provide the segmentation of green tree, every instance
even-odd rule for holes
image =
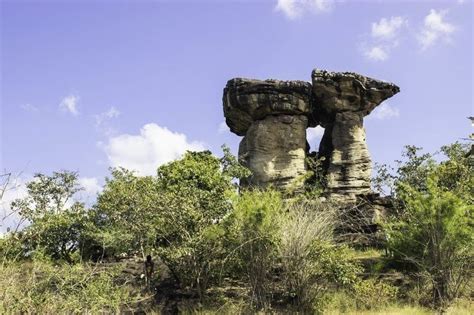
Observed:
[[[452,145],[443,147],[441,151],[446,154],[446,159],[438,163],[434,161],[412,155],[407,163],[398,172],[399,176],[395,180],[397,194],[396,196],[402,206],[396,216],[392,217],[386,228],[390,237],[389,245],[395,257],[409,262],[411,266],[420,272],[429,276],[433,288],[432,301],[436,307],[445,307],[451,301],[459,295],[463,286],[472,278],[474,241],[474,209],[472,200],[473,178],[473,170],[472,157],[468,153],[468,147],[456,143]]]
[[[151,176],[139,177],[132,172],[123,168],[112,168],[111,177],[107,178],[103,191],[99,194],[96,205],[92,209],[94,223],[96,227],[91,236],[93,240],[88,250],[91,256],[95,249],[107,256],[123,253],[140,253],[144,258],[155,244],[161,199],[155,178]]]
[[[28,226],[19,234],[24,245],[25,254],[42,251],[54,259],[62,259],[72,263],[74,254],[80,249],[82,242],[82,237],[87,229],[88,217],[84,204],[73,200],[74,195],[82,189],[78,183],[78,176],[76,172],[62,171],[55,172],[50,176],[38,173],[34,175],[34,179],[27,184],[28,195],[24,198],[15,200],[11,205],[13,211],[18,213],[21,217],[29,222]]]
[[[232,211],[231,197],[237,193],[236,188],[232,181],[235,175],[236,165],[223,164],[221,160],[215,157],[208,151],[201,152],[187,152],[182,159],[162,166],[157,171],[157,185],[160,192],[160,216],[157,222],[158,232],[158,253],[163,261],[182,285],[196,288],[201,296],[204,293],[208,285],[216,277],[214,265],[219,261],[220,254],[219,247],[219,229],[215,226]]]

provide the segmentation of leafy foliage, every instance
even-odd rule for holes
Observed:
[[[335,212],[329,205],[318,202],[296,199],[290,202],[283,200],[281,194],[272,190],[264,191],[255,190],[242,193],[234,202],[234,211],[222,222],[225,233],[225,248],[228,253],[225,266],[229,276],[240,280],[247,284],[250,292],[250,304],[257,309],[270,309],[276,305],[275,295],[287,302],[298,312],[314,312],[322,309],[324,296],[334,286],[351,286],[356,280],[360,268],[349,260],[345,248],[333,243],[333,235]]]
[[[119,313],[137,302],[142,297],[127,286],[117,285],[121,271],[119,268],[109,268],[100,270],[93,266],[85,264],[64,265],[55,265],[45,260],[36,260],[31,263],[10,264],[0,266],[0,313],[4,314],[19,313],[43,313],[47,314],[60,313],[100,313],[104,312]]]
[[[72,201],[74,194],[82,189],[77,184],[77,173],[64,171],[60,172],[55,172],[50,176],[42,174],[36,174],[33,180],[27,184],[28,196],[22,199],[18,199],[13,202],[11,206],[20,216],[29,221],[30,225],[25,228],[19,235],[20,239],[23,243],[23,250],[25,255],[33,253],[38,250],[42,250],[54,259],[62,259],[68,262],[73,262],[73,255],[77,252],[81,245],[83,233],[87,230],[87,226],[89,222],[88,215],[82,203]]]
[[[56,214],[61,212],[67,207],[67,203],[71,200],[75,193],[81,190],[78,184],[78,174],[74,172],[64,171],[59,172],[55,172],[50,176],[39,173],[35,174],[33,180],[27,184],[28,197],[15,200],[12,204],[12,208],[17,211],[23,217],[31,222],[48,214]]]
[[[426,192],[420,192],[408,185],[400,187],[400,195],[406,206],[405,211],[401,217],[394,220],[390,226],[390,246],[395,256],[408,260],[416,269],[427,273],[431,278],[433,289],[433,302],[437,305],[444,305],[458,296],[459,290],[472,275],[474,247],[473,248],[474,234],[472,228],[474,226],[473,207],[450,191],[445,191],[437,186],[439,180],[433,175],[428,178],[426,185]]]
[[[232,209],[230,199],[236,192],[235,186],[231,182],[232,178],[227,172],[232,166],[221,167],[221,161],[208,151],[202,152],[189,152],[180,160],[162,166],[158,169],[157,184],[162,200],[157,234],[159,247],[157,249],[159,255],[163,261],[182,285],[196,287],[200,293],[204,292],[213,275],[211,275],[213,260],[219,256],[219,252],[212,249],[217,240],[213,226],[222,220]]]
[[[156,223],[159,214],[158,207],[159,192],[154,178],[150,176],[138,177],[132,172],[122,168],[111,169],[111,178],[106,178],[106,183],[102,192],[98,197],[97,203],[92,210],[96,228],[92,231],[91,238],[95,241],[90,244],[88,251],[92,255],[95,247],[106,256],[117,255],[123,253],[132,253],[139,252],[144,256],[145,251],[154,246],[156,235]]]
[[[397,296],[397,288],[387,283],[381,281],[377,281],[373,279],[369,279],[356,282],[351,290],[351,297],[353,298],[356,305],[357,309],[363,310],[378,309],[382,309],[394,302]]]
[[[278,252],[280,220],[283,209],[281,195],[275,191],[263,192],[257,190],[245,192],[234,201],[235,208],[231,215],[224,221],[224,226],[226,233],[226,247],[229,252],[229,262],[233,265],[231,268],[236,274],[244,276],[244,281],[250,286],[251,303],[259,309],[269,306],[269,296],[272,291],[270,287],[271,283],[270,279],[272,268],[274,267]]]
[[[396,258],[405,260],[417,271],[429,276],[432,287],[432,303],[437,307],[443,308],[459,295],[462,288],[472,276],[474,252],[474,233],[472,228],[474,224],[474,209],[472,197],[474,176],[472,158],[468,153],[468,147],[457,143],[443,147],[442,152],[446,154],[447,160],[437,163],[428,155],[417,156],[415,147],[408,151],[408,161],[399,168],[395,181],[397,197],[402,206],[386,227],[390,236],[389,245]]]
[[[271,189],[238,191],[237,180],[247,178],[251,172],[241,166],[227,147],[223,147],[224,156],[218,159],[208,151],[186,153],[182,159],[160,166],[155,176],[141,177],[124,168],[114,168],[94,206],[90,210],[74,199],[80,189],[74,172],[56,172],[51,175],[37,174],[27,186],[28,196],[13,203],[11,208],[30,224],[21,231],[8,233],[0,238],[0,253],[3,259],[0,271],[0,286],[23,280],[28,287],[23,297],[18,286],[3,288],[0,312],[29,312],[36,310],[47,312],[76,312],[80,309],[89,312],[121,312],[137,298],[131,286],[120,287],[122,283],[114,269],[98,272],[98,265],[89,265],[88,261],[105,261],[125,256],[153,254],[165,265],[183,292],[197,293],[200,303],[230,282],[248,292],[246,313],[258,310],[272,311],[283,305],[287,311],[306,313],[322,312],[335,291],[353,302],[350,309],[378,309],[394,302],[398,290],[384,281],[360,278],[361,268],[349,254],[347,246],[335,243],[333,232],[340,214],[337,204],[318,200],[325,178],[312,178],[311,188],[303,193],[284,195]],[[438,162],[433,155],[420,153],[420,148],[408,146],[396,170],[382,165],[373,185],[380,190],[388,188],[396,202],[396,212],[385,226],[393,262],[405,261],[405,272],[422,275],[432,289],[431,303],[442,309],[458,296],[472,278],[473,262],[473,192],[474,186],[472,157],[467,146],[456,143],[440,149],[446,158]],[[54,306],[47,305],[46,300],[54,301]],[[319,160],[312,166],[317,172]]]

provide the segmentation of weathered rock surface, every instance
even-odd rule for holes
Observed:
[[[377,106],[386,99],[399,92],[399,88],[394,84],[376,80],[358,74],[347,72],[329,72],[315,69],[312,73],[313,91],[313,117],[318,117],[319,121],[325,130],[319,149],[320,156],[325,157],[325,167],[327,183],[327,192],[333,199],[356,200],[357,195],[369,193],[370,189],[371,161],[365,138],[365,131],[363,127],[363,117],[369,114]]]
[[[247,179],[247,184],[255,185],[261,187],[272,185],[279,188],[296,188],[302,185],[302,178],[306,171],[305,158],[307,118],[301,115],[289,116],[291,115],[279,115],[277,116],[268,116],[262,120],[258,120],[253,123],[248,130],[239,147],[239,159],[241,163],[250,169],[253,173],[251,177]]]
[[[306,172],[305,157],[310,152],[306,140],[306,128],[322,125],[325,130],[319,149],[319,156],[326,157],[323,166],[327,181],[327,193],[331,198],[352,201],[357,200],[357,196],[370,193],[371,160],[365,139],[365,131],[363,125],[363,117],[371,113],[381,102],[399,92],[399,88],[394,84],[377,80],[351,72],[330,72],[316,69],[312,73],[312,84],[302,81],[259,80],[236,78],[228,81],[223,93],[223,103],[226,122],[232,132],[243,137],[239,149],[239,160],[251,170],[253,175],[241,184],[264,187],[272,185],[278,188],[297,188],[303,185],[302,181],[298,182]]]
[[[305,159],[306,151],[306,129],[312,112],[310,100],[311,96],[311,84],[303,81],[256,80],[236,78],[229,81],[224,89],[223,102],[226,122],[232,132],[244,137],[241,142],[239,149],[239,160],[251,170],[253,175],[241,184],[263,187],[272,185],[277,188],[292,188],[296,189],[304,183],[299,180],[306,171]]]
[[[259,80],[239,78],[235,78],[228,81],[224,90],[223,103],[226,122],[232,132],[243,137],[253,121],[261,120],[270,115],[278,115],[282,114],[291,115],[310,115],[311,111],[310,105],[311,89],[311,83],[302,81]]]
[[[365,131],[363,127],[361,115],[351,112],[342,112],[336,114],[333,124],[325,129],[325,141],[330,141],[330,148],[323,153],[327,162],[328,160],[326,177],[327,183],[327,194],[334,195],[354,196],[356,195],[370,192],[371,161],[368,149],[366,144]]]
[[[391,83],[377,80],[354,73],[348,72],[331,72],[315,69],[312,73],[312,87],[314,99],[314,103],[313,107],[318,113],[321,122],[324,127],[326,123],[331,123],[336,113],[349,111],[359,113],[362,117],[368,115],[377,106],[386,99],[394,95],[400,91],[399,87]]]

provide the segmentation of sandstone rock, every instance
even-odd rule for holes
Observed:
[[[312,73],[312,84],[302,81],[259,80],[236,78],[228,81],[223,94],[224,115],[231,131],[243,137],[239,149],[239,160],[252,171],[253,175],[241,184],[264,187],[270,185],[280,188],[296,187],[304,183],[298,183],[298,179],[303,177],[306,171],[305,158],[310,151],[306,139],[306,128],[321,125],[326,128],[319,150],[319,155],[325,157],[324,168],[327,181],[327,193],[332,198],[339,198],[350,201],[355,201],[357,195],[370,193],[371,162],[365,139],[365,132],[363,126],[363,117],[367,115],[384,100],[399,92],[399,88],[394,84],[381,81],[350,72],[329,72],[315,69]]]
[[[362,123],[362,117],[356,113],[350,112],[344,112],[335,114],[335,120],[331,127],[325,129],[325,138],[330,138],[330,150],[326,150],[324,158],[328,161],[326,177],[327,183],[327,192],[332,195],[346,195],[353,196],[370,192],[371,162],[365,139],[365,132]]]
[[[253,122],[239,146],[239,159],[243,165],[249,168],[253,172],[252,176],[240,184],[262,187],[272,186],[282,189],[296,189],[302,186],[302,181],[303,177],[306,172],[305,160],[306,150],[306,130],[308,121],[307,117],[300,115],[279,115],[277,116],[268,116],[263,119]]]
[[[335,113],[348,111],[357,112],[362,116],[368,115],[377,106],[386,99],[394,95],[400,91],[399,87],[391,83],[377,80],[354,73],[348,72],[331,72],[315,69],[312,73],[312,79],[314,103],[313,107],[320,119],[323,126],[334,119]]]
[[[241,186],[249,185],[261,187],[273,186],[279,189],[297,188],[303,186],[302,178],[306,171],[305,157],[307,149],[306,130],[309,121],[308,117],[313,113],[310,100],[311,96],[311,84],[303,81],[256,80],[239,78],[235,78],[227,82],[223,97],[224,114],[230,130],[238,135],[245,136],[242,140],[239,147],[239,159],[241,163],[249,168],[253,174],[250,178],[242,181]]]
[[[313,89],[312,108],[315,113],[312,117],[318,117],[319,121],[325,128],[325,132],[319,148],[319,155],[325,158],[324,166],[327,180],[327,193],[334,199],[341,199],[347,201],[356,201],[356,195],[370,193],[371,160],[365,139],[365,132],[363,126],[363,117],[367,115],[384,100],[399,92],[399,88],[394,84],[373,79],[358,74],[347,72],[329,72],[321,70],[313,70],[312,75]]]
[[[232,132],[243,137],[253,121],[261,120],[270,115],[310,115],[311,111],[310,105],[311,89],[311,83],[300,81],[258,80],[239,78],[235,78],[228,81],[223,94],[224,114],[226,118],[226,122]]]

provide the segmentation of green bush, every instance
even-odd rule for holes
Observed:
[[[83,249],[84,255],[90,257],[95,256],[99,253],[104,256],[116,256],[123,253],[128,254],[140,253],[143,257],[154,247],[157,233],[157,222],[159,218],[161,201],[155,178],[150,176],[140,177],[132,172],[122,168],[113,168],[111,172],[111,177],[106,179],[106,183],[103,190],[99,195],[96,204],[91,211],[91,217],[95,226],[88,235],[89,240],[88,245]]]
[[[379,187],[384,183],[391,187],[397,206],[396,213],[390,217],[385,227],[390,252],[393,253],[393,260],[406,272],[416,273],[426,278],[429,283],[425,290],[431,289],[430,305],[443,309],[459,296],[465,286],[472,279],[474,267],[474,233],[472,228],[474,224],[474,163],[470,145],[458,143],[441,147],[442,158],[440,163],[429,154],[419,154],[420,147],[406,146],[405,161],[398,161],[398,168],[393,175],[385,169],[380,174],[378,182]]]
[[[26,250],[22,240],[23,238],[23,232],[9,232],[4,235],[0,236],[0,255],[2,258],[2,264],[9,263],[7,262],[17,261],[25,257]]]
[[[310,312],[321,310],[324,305],[324,298],[330,287],[335,285],[344,287],[352,284],[357,278],[357,273],[361,271],[358,266],[349,261],[347,251],[343,246],[337,246],[333,244],[333,232],[335,224],[335,209],[330,205],[315,201],[298,200],[287,205],[282,218],[283,223],[280,232],[279,262],[282,268],[282,287],[285,293],[297,311]]]
[[[121,270],[117,268],[102,268],[92,265],[82,264],[68,265],[70,264],[57,265],[53,264],[46,259],[36,259],[32,261],[13,264],[5,264],[0,267],[0,313],[4,314],[21,313],[42,313],[47,314],[70,313],[118,313],[128,309],[137,303],[142,297],[136,293],[120,279]]]
[[[223,161],[215,157],[208,151],[202,152],[189,152],[180,160],[161,166],[158,170],[156,183],[160,192],[159,217],[155,224],[157,232],[157,252],[159,256],[182,286],[196,289],[201,298],[210,284],[217,280],[219,270],[216,266],[223,258],[222,253],[219,223],[233,210],[230,200],[237,192],[236,188],[232,181],[238,166],[231,167],[232,161],[223,164]]]
[[[236,198],[234,202],[234,210],[223,223],[226,230],[226,248],[229,253],[228,258],[231,266],[230,270],[234,271],[234,276],[241,276],[248,285],[250,290],[250,302],[258,309],[264,308],[270,305],[269,299],[272,292],[272,284],[271,277],[278,255],[280,226],[283,213],[283,207],[281,195],[274,191],[246,191]]]
[[[295,312],[312,312],[321,310],[324,303],[324,296],[335,286],[348,287],[358,280],[357,275],[361,268],[349,261],[346,249],[333,243],[333,235],[335,211],[331,206],[315,201],[296,200],[284,203],[280,193],[271,190],[261,191],[254,190],[242,193],[234,202],[234,211],[221,223],[226,232],[224,248],[228,251],[225,268],[228,275],[241,281],[248,286],[250,303],[256,309],[270,309],[279,305],[275,300],[286,301]]]
[[[63,171],[55,172],[50,176],[42,174],[35,174],[34,179],[27,184],[28,195],[24,198],[15,200],[11,205],[12,210],[19,214],[21,218],[29,223],[20,233],[14,233],[6,237],[16,238],[21,241],[23,251],[21,257],[17,255],[18,259],[32,254],[36,251],[43,251],[56,260],[64,260],[72,263],[83,243],[83,237],[87,232],[92,222],[83,204],[79,202],[72,202],[75,194],[82,189],[78,186],[78,173]]]
[[[388,306],[396,301],[398,289],[390,284],[379,281],[372,279],[365,280],[360,280],[355,283],[350,291],[350,295],[353,299],[355,303],[356,308],[360,310],[382,309]]]
[[[462,289],[472,277],[474,250],[473,244],[474,238],[472,227],[474,223],[474,207],[451,192],[444,190],[438,186],[438,179],[434,173],[427,181],[426,192],[420,192],[409,186],[402,187],[400,195],[405,204],[405,211],[402,216],[393,219],[388,227],[390,237],[389,245],[395,259],[401,259],[409,262],[414,270],[429,275],[432,285],[432,301],[436,307],[444,307],[457,297]]]

